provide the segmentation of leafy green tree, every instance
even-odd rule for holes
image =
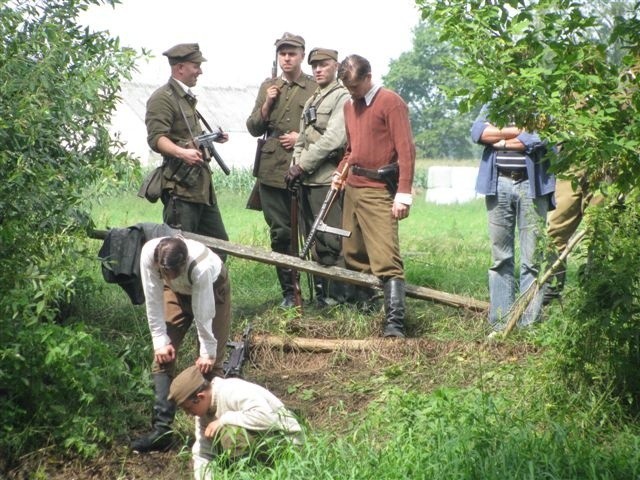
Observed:
[[[536,130],[553,144],[562,144],[562,149],[551,159],[554,171],[576,181],[584,175],[592,189],[602,191],[609,207],[598,212],[590,223],[589,258],[579,282],[580,290],[563,318],[564,335],[558,335],[558,349],[565,357],[561,364],[591,385],[609,387],[635,409],[640,409],[640,371],[637,367],[640,342],[638,332],[640,295],[637,274],[640,252],[637,240],[637,203],[640,179],[640,3],[636,1],[594,2],[565,0],[418,0],[425,18],[441,30],[440,41],[451,43],[457,53],[452,63],[457,75],[472,86],[456,89],[464,111],[489,102],[491,120],[499,125],[511,116],[517,124],[530,130]],[[561,377],[572,381],[576,377],[566,372]],[[620,205],[619,198],[625,198],[626,207]]]
[[[126,78],[133,67],[137,53],[119,46],[119,41],[102,32],[92,32],[77,25],[76,17],[90,5],[115,4],[117,0],[59,0],[19,1],[0,1],[0,172],[0,354],[0,410],[4,413],[0,428],[0,457],[9,462],[24,453],[47,443],[88,453],[95,442],[104,438],[104,432],[89,411],[92,405],[110,399],[112,386],[101,382],[118,384],[119,365],[100,355],[106,348],[78,325],[63,327],[58,322],[72,297],[88,280],[79,265],[80,260],[96,253],[83,251],[78,235],[89,226],[89,202],[97,193],[136,171],[133,160],[120,151],[120,145],[109,136],[108,126],[118,98],[121,78]]]
[[[609,36],[598,36],[602,22],[598,9],[585,9],[582,2],[563,0],[446,0],[440,1],[418,0],[425,18],[437,25],[441,32],[440,40],[451,44],[457,53],[450,63],[456,75],[471,85],[458,88],[455,93],[464,112],[490,101],[492,121],[499,123],[510,117],[526,128],[539,131],[554,144],[563,143],[562,157],[555,159],[556,168],[562,171],[574,166],[585,172],[592,185],[599,185],[606,179],[623,191],[629,191],[640,178],[640,165],[637,161],[640,144],[638,106],[639,97],[637,73],[640,66],[638,55],[640,30],[634,8],[628,18],[620,16],[608,18],[613,27]],[[615,44],[620,54],[618,60],[607,54]]]
[[[439,41],[439,32],[432,24],[421,22],[414,29],[413,50],[402,54],[398,59],[391,62],[389,73],[383,78],[385,85],[399,93],[408,104],[417,148],[420,155],[431,158],[468,158],[474,156],[475,148],[470,140],[469,131],[475,112],[460,113],[457,99],[448,97],[449,92],[460,88],[463,84],[448,61],[456,55],[455,49],[450,42]]]

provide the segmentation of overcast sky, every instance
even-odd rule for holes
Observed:
[[[421,18],[413,0],[295,0],[288,2],[271,2],[267,0],[124,0],[117,7],[103,6],[91,8],[80,20],[95,30],[108,30],[112,35],[120,38],[122,44],[139,50],[143,47],[151,51],[155,57],[148,62],[139,64],[139,73],[134,75],[134,80],[162,84],[169,76],[168,62],[161,52],[178,43],[197,42],[208,62],[204,63],[199,85],[234,86],[257,85],[270,75],[274,54],[274,42],[285,30],[305,37],[308,52],[315,47],[338,49],[340,59],[349,54],[356,53],[368,58],[372,65],[374,80],[378,82],[387,71],[389,62],[412,48],[412,31]],[[305,60],[304,71],[311,73]]]

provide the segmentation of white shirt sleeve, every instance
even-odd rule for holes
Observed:
[[[412,194],[408,193],[401,193],[397,192],[394,198],[394,201],[401,203],[405,205],[412,205]]]
[[[214,383],[214,393],[217,397],[218,419],[221,425],[233,425],[256,431],[263,431],[275,429],[288,433],[300,432],[301,428],[297,421],[280,400],[269,391],[259,385],[236,378],[226,379],[215,378]]]
[[[158,238],[147,241],[143,246],[141,251],[140,266],[141,276],[145,299],[147,318],[152,339],[154,351],[171,343],[170,339],[166,333],[166,324],[164,316],[164,308],[163,295],[164,283],[160,275],[159,271],[155,266],[153,258],[155,248],[161,239]]]
[[[217,339],[213,336],[212,324],[216,311],[213,284],[217,279],[222,269],[222,260],[205,246],[208,253],[206,257],[198,262],[191,272],[191,293],[192,309],[200,346],[200,357],[216,358],[217,353]],[[187,240],[190,258],[198,258],[202,252],[202,244],[193,241]],[[190,280],[186,277],[189,272],[185,272],[185,281]]]
[[[195,441],[192,447],[192,454],[194,474],[194,480],[205,480],[207,477],[207,466],[210,461],[213,460],[212,441],[204,436],[204,431],[209,420],[207,417],[202,418],[195,416]]]

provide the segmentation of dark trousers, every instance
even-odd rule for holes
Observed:
[[[272,250],[280,253],[290,253],[291,235],[291,193],[286,189],[273,187],[260,183],[259,187],[261,203],[264,217],[270,231],[271,246]]]
[[[198,234],[223,240],[229,240],[217,202],[209,205],[185,201],[173,196],[165,196],[163,199],[164,206],[163,213],[163,222],[171,227]]]
[[[308,186],[302,185],[299,191],[301,218],[305,239],[311,229],[312,225],[318,214],[330,189],[330,186]],[[332,266],[335,265],[344,266],[341,256],[341,237],[331,233],[317,232],[315,238],[315,242],[312,251],[313,258],[322,265]],[[341,198],[339,195],[334,201],[324,220],[327,225],[335,227],[341,227],[342,221],[342,206]]]

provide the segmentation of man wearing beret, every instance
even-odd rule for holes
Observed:
[[[346,142],[343,107],[350,94],[337,80],[336,76],[338,68],[338,51],[322,48],[315,48],[309,53],[308,60],[318,87],[305,104],[300,124],[300,132],[294,148],[292,164],[285,179],[289,189],[299,188],[300,209],[305,231],[309,232],[322,206],[330,188],[332,175],[343,156]],[[313,255],[315,260],[322,265],[330,266],[337,265],[345,267],[341,255],[341,239],[336,234],[317,232]],[[317,306],[324,307],[344,298],[341,284],[331,282],[331,289],[326,278],[314,277],[314,284]],[[324,221],[331,226],[340,226],[342,217],[341,202],[335,200]]]
[[[350,55],[341,62],[338,75],[353,98],[344,105],[345,122],[347,137],[346,153],[333,178],[333,188],[344,188],[343,228],[352,232],[351,237],[343,239],[343,253],[347,267],[354,270],[373,274],[383,282],[385,322],[383,337],[404,337],[405,303],[405,288],[404,269],[399,245],[398,222],[408,216],[412,202],[412,186],[415,164],[415,148],[406,102],[395,92],[376,85],[372,82],[371,66],[368,60],[358,55]],[[339,174],[345,168],[349,168],[346,182],[342,181]]]
[[[191,366],[179,374],[171,383],[169,399],[188,414],[195,416],[195,442],[192,448],[194,475],[196,479],[207,478],[207,465],[216,455],[225,454],[232,460],[247,454],[264,439],[279,439],[298,444],[303,442],[302,429],[293,415],[275,395],[259,385],[237,378],[215,378],[210,381],[206,380],[196,366]]]
[[[171,76],[168,83],[157,89],[148,100],[145,121],[148,135],[147,140],[150,148],[163,156],[162,200],[163,204],[163,221],[171,227],[211,237],[229,240],[221,215],[211,180],[211,172],[208,161],[194,144],[194,138],[204,132],[196,109],[197,100],[189,88],[196,85],[198,77],[202,74],[201,63],[206,61],[201,52],[197,43],[177,44],[163,53],[168,59],[171,70]],[[228,135],[224,132],[217,141],[222,143],[228,141]]]
[[[304,59],[305,43],[301,36],[286,32],[275,42],[278,61],[283,74],[279,77],[267,79],[261,84],[254,107],[246,123],[249,133],[255,137],[266,135],[267,139],[261,150],[259,166],[257,174],[261,204],[265,220],[269,227],[272,250],[281,253],[291,253],[291,192],[287,189],[285,178],[291,162],[294,146],[297,139],[303,107],[306,101],[316,90],[317,85],[311,76],[303,73],[301,66]],[[294,286],[290,268],[276,267],[277,274],[283,295],[282,308],[288,308],[295,306]]]

